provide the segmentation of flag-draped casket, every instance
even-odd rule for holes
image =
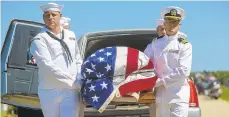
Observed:
[[[81,89],[81,93],[84,101],[88,104],[92,106],[100,112],[103,112],[110,102],[115,98],[116,100],[126,95],[134,96],[137,100],[139,97],[139,91],[148,90],[153,88],[156,82],[157,78],[154,71],[153,62],[142,52],[136,49],[128,47],[123,47],[115,46],[113,47],[108,47],[98,50],[87,57],[83,64],[81,69],[81,73],[83,77],[82,82],[83,84]]]

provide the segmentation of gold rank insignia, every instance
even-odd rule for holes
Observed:
[[[153,38],[153,41],[156,41],[157,39],[158,38]]]
[[[176,9],[172,9],[171,8],[170,13],[172,16],[176,16],[177,14],[177,10]]]
[[[189,42],[183,38],[178,38],[178,41],[183,44],[185,44]]]
[[[165,36],[159,36],[161,37],[157,37],[153,38],[153,41],[155,41],[164,37]]]

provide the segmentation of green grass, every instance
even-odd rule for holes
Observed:
[[[221,99],[229,102],[229,88],[223,85],[221,85],[221,88],[223,92],[221,96],[220,97]]]
[[[7,111],[4,111],[2,109],[0,114],[2,115],[0,117],[17,117],[17,115],[13,114],[8,114]],[[9,109],[15,108],[12,106],[8,106],[8,110]],[[1,105],[2,107],[2,104]]]
[[[1,117],[6,117],[6,112],[2,111],[1,112]]]

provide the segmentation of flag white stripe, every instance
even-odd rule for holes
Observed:
[[[138,69],[142,68],[148,65],[149,61],[149,59],[144,53],[139,51],[138,62]]]
[[[117,47],[116,54],[116,58],[114,71],[114,75],[115,77],[113,79],[113,84],[114,88],[117,88],[117,84],[118,85],[123,81],[125,80],[126,67],[128,66],[126,66],[127,60],[128,48],[126,47]]]

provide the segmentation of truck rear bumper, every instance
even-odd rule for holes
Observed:
[[[6,104],[13,105],[19,107],[31,108],[35,110],[39,110],[40,109],[40,105],[39,98],[36,96],[30,96],[18,95],[14,95],[6,94],[8,95],[3,95],[1,98],[1,103]]]
[[[201,117],[201,109],[199,107],[193,108],[195,107],[191,107],[189,108],[188,117]]]
[[[86,108],[85,108],[84,112],[85,117],[99,117],[97,116],[112,117],[149,117],[149,108],[148,106],[140,105],[119,106],[109,105],[107,108],[103,113],[99,113],[98,111],[93,109],[92,107]],[[13,105],[18,107],[29,108],[35,110],[40,110],[40,107],[39,98],[35,96],[34,97],[30,96],[14,95],[4,95],[6,96],[2,96],[1,103],[3,103]],[[201,109],[199,108],[190,107],[188,117],[201,117]]]
[[[147,106],[141,106],[143,107],[135,105],[133,106],[120,106],[120,107],[118,106],[114,109],[107,109],[102,113],[97,112],[99,111],[94,110],[91,108],[86,108],[85,110],[85,114],[84,112],[85,117],[95,117],[99,116],[114,117],[128,117],[126,116],[131,117],[129,116],[138,117],[149,117],[149,107]]]

